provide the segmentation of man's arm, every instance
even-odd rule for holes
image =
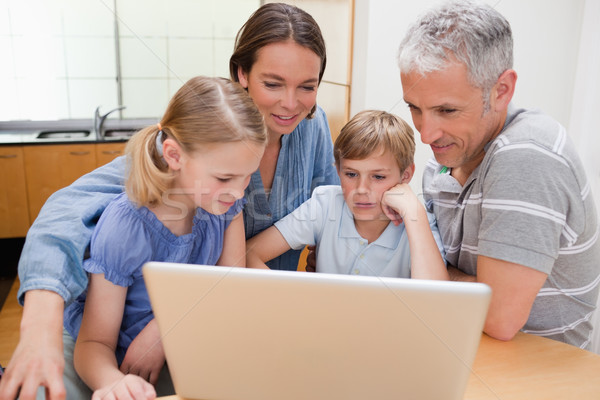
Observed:
[[[477,263],[477,277],[468,275],[453,267],[448,268],[451,280],[477,282],[484,283],[490,286],[492,290],[492,297],[483,332],[494,338],[501,340],[511,340],[524,325],[528,319],[532,305],[539,291],[548,277],[545,273],[521,265],[479,255]]]
[[[479,255],[477,265],[477,281],[489,285],[492,289],[492,297],[484,328],[484,332],[497,339],[504,340],[511,340],[514,336],[527,322],[534,300],[547,278],[547,274],[521,265]]]

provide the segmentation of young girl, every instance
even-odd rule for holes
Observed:
[[[91,257],[84,262],[84,269],[90,273],[88,291],[66,308],[64,326],[72,340],[65,340],[65,378],[68,398],[89,398],[90,393],[74,389],[70,383],[77,377],[68,374],[70,356],[74,346],[73,360],[75,369],[85,384],[95,391],[94,398],[103,398],[110,393],[116,398],[152,398],[157,394],[150,382],[155,383],[164,364],[164,357],[160,343],[148,343],[150,355],[134,365],[135,370],[121,371],[119,367],[131,342],[154,319],[140,268],[147,261],[164,261],[199,264],[221,264],[245,266],[243,222],[242,218],[243,194],[252,173],[257,169],[267,141],[263,118],[241,86],[224,79],[197,77],[187,82],[173,97],[160,124],[144,129],[131,138],[126,150],[129,163],[126,191],[109,204],[99,221],[91,240]],[[158,357],[152,349],[161,348]]]

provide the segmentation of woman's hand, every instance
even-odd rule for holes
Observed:
[[[18,395],[21,400],[34,400],[39,386],[46,386],[46,400],[60,400],[65,399],[66,395],[62,377],[64,368],[64,361],[62,337],[62,328],[64,305],[64,299],[54,292],[42,290],[33,290],[27,292],[25,296],[25,304],[22,317],[19,342],[0,382],[0,400],[14,400]]]
[[[156,384],[160,372],[165,363],[165,356],[158,327],[155,319],[152,319],[136,337],[129,346],[122,363],[121,362],[120,371],[125,374],[134,374],[139,376],[151,383],[152,385]]]
[[[154,387],[148,382],[139,376],[131,374],[128,374],[118,381],[97,390],[93,393],[92,400],[116,400],[120,399],[135,400],[151,400],[156,398],[156,393]]]

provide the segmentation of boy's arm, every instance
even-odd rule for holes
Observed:
[[[277,257],[287,251],[291,249],[291,248],[280,232],[275,226],[272,226],[250,239],[246,243],[246,265],[250,268],[257,268],[268,269],[265,263],[270,260]]]
[[[385,193],[383,198],[384,211],[396,226],[403,221],[408,236],[411,259],[411,277],[418,279],[430,279],[449,280],[448,273],[432,233],[425,208],[418,200],[407,183],[397,185]]]

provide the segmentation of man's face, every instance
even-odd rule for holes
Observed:
[[[424,75],[414,72],[401,74],[404,98],[410,109],[414,125],[420,133],[422,143],[430,145],[437,161],[443,165],[461,171],[468,176],[482,161],[484,154],[484,146],[502,130],[502,118],[494,111],[484,112],[483,94],[482,89],[474,87],[468,82],[466,65],[459,63],[450,63],[445,69]]]

